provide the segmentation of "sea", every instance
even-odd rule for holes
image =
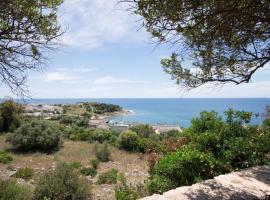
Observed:
[[[224,116],[224,112],[230,108],[252,112],[254,115],[251,122],[253,124],[261,124],[263,114],[267,105],[270,105],[270,98],[202,98],[195,98],[191,99],[187,98],[160,98],[148,99],[138,98],[134,99],[130,98],[126,99],[121,98],[121,99],[114,98],[114,99],[105,98],[99,99],[94,99],[31,99],[23,100],[27,103],[44,104],[73,104],[79,102],[98,102],[114,104],[121,106],[124,109],[131,111],[131,114],[126,114],[114,116],[110,118],[116,122],[133,123],[162,124],[171,125],[178,125],[184,128],[190,126],[191,119],[197,117],[203,111],[217,111],[222,116]]]

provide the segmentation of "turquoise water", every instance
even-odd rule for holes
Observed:
[[[200,112],[204,110],[214,110],[220,113],[221,115],[229,108],[248,111],[258,114],[263,113],[266,105],[270,105],[270,99],[263,98],[259,99],[185,99],[180,99],[37,99],[27,100],[27,102],[34,103],[45,103],[52,104],[65,103],[88,102],[99,102],[110,103],[119,105],[125,109],[134,111],[134,114],[129,115],[115,116],[111,118],[117,121],[146,123],[153,124],[164,124],[179,125],[183,127],[189,127],[191,119],[199,115]],[[261,123],[261,117],[253,117],[252,122],[254,124]]]

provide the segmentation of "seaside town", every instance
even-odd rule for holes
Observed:
[[[120,132],[127,130],[132,126],[137,124],[138,123],[130,122],[131,123],[126,122],[110,120],[110,117],[116,115],[129,115],[134,114],[133,111],[127,110],[120,108],[119,110],[112,112],[107,112],[100,114],[95,113],[89,118],[88,127],[96,129],[96,128],[109,129]],[[56,119],[59,118],[64,115],[69,115],[74,116],[74,113],[70,114],[71,113],[64,113],[64,108],[67,106],[74,107],[74,105],[64,104],[59,105],[39,104],[26,104],[25,107],[25,115],[39,117],[41,117],[48,120],[52,119]],[[182,130],[179,125],[153,124],[151,124],[151,126],[155,132],[156,134],[160,134],[168,132],[173,130],[180,131]],[[78,103],[77,106],[81,106],[85,104],[82,104]],[[77,116],[81,117],[80,112]]]

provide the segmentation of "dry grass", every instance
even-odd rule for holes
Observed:
[[[17,169],[23,167],[30,167],[34,169],[36,174],[40,174],[37,172],[42,172],[48,169],[56,166],[57,162],[65,162],[69,163],[76,162],[80,162],[84,168],[85,167],[90,166],[90,160],[94,158],[95,156],[94,148],[95,144],[91,144],[86,142],[70,141],[65,141],[61,149],[53,154],[35,153],[20,154],[11,152],[11,154],[14,160],[8,165],[0,164],[0,177],[5,179],[10,177],[11,173],[9,169]],[[148,168],[146,159],[145,155],[134,153],[129,153],[118,149],[114,147],[110,147],[111,149],[111,161],[104,163],[100,163],[98,169],[98,173],[104,172],[114,168],[125,175],[128,181],[133,184],[142,183],[147,178],[148,174]],[[95,185],[93,188],[93,199],[107,199],[114,199],[114,185]],[[0,136],[0,150],[7,150],[11,147],[5,141],[5,136]]]

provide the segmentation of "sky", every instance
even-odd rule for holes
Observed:
[[[218,98],[270,97],[270,65],[257,72],[253,78],[251,83],[238,86],[231,84],[224,86],[218,86],[208,85],[189,91],[176,85],[169,75],[164,73],[160,63],[160,59],[169,56],[172,51],[171,47],[164,45],[157,46],[151,42],[150,34],[145,31],[140,25],[139,18],[125,10],[125,5],[121,4],[117,4],[117,0],[65,0],[59,11],[59,20],[62,27],[66,31],[61,40],[61,47],[50,55],[51,58],[42,71],[37,72],[29,71],[27,84],[32,98],[202,98]],[[10,91],[8,87],[1,85],[0,97],[14,96]]]

